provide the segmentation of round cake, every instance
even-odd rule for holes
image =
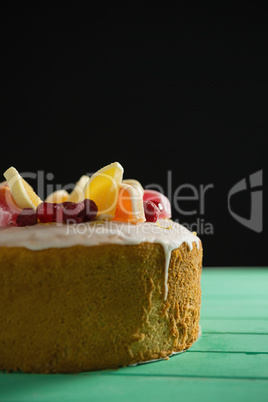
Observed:
[[[189,348],[198,339],[201,301],[201,291],[200,284],[202,264],[202,245],[198,237],[181,225],[159,214],[157,219],[148,218],[135,224],[121,220],[103,219],[103,214],[95,220],[63,224],[58,222],[21,225],[17,215],[16,222],[2,227],[0,232],[0,370],[34,373],[66,373],[113,368],[166,357]]]

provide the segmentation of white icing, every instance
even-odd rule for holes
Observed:
[[[199,249],[200,239],[183,226],[170,220],[162,219],[156,223],[146,222],[137,225],[116,221],[97,221],[89,223],[59,225],[55,224],[40,224],[32,226],[20,227],[6,227],[0,228],[0,246],[9,247],[24,247],[31,250],[38,250],[52,248],[63,248],[77,245],[92,246],[107,244],[118,244],[120,245],[139,244],[143,242],[158,243],[163,246],[165,253],[165,300],[167,295],[168,289],[167,283],[168,277],[168,269],[170,260],[171,252],[185,242],[189,247],[191,251],[195,242]]]

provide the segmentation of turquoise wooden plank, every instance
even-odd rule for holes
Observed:
[[[81,375],[16,375],[16,381],[13,375],[7,376],[5,384],[1,388],[1,402],[46,402],[50,401],[57,402],[84,402],[88,401],[101,402],[151,402],[162,402],[166,400],[184,400],[188,402],[227,402],[250,401],[267,402],[268,392],[268,381],[264,380],[211,379],[166,377],[160,376],[123,376],[91,374]]]
[[[224,295],[228,296],[242,295],[250,297],[252,294],[257,296],[262,295],[267,298],[268,269],[258,269],[254,268],[250,269],[242,269],[228,268],[218,269],[204,268],[202,274],[202,281],[201,281],[203,293],[206,297]]]
[[[227,298],[218,300],[219,299],[210,300],[203,297],[202,301],[201,312],[201,318],[213,318],[217,319],[224,318],[231,318],[235,317],[239,318],[260,319],[264,319],[268,320],[268,298],[265,300],[231,300]]]
[[[268,334],[268,320],[260,319],[254,319],[250,320],[246,319],[235,319],[237,318],[230,319],[205,319],[201,318],[201,325],[203,333],[235,333]]]
[[[38,375],[16,374],[0,374],[0,402],[11,402],[76,401],[148,401],[152,400],[156,402],[166,399],[184,399],[188,401],[241,401],[268,401],[267,361],[268,355],[268,337],[267,333],[268,317],[267,301],[268,297],[268,270],[258,269],[246,270],[236,269],[204,269],[202,280],[203,289],[201,323],[203,330],[202,336],[188,352],[173,357],[169,360],[116,370],[70,375]]]
[[[186,352],[171,357],[168,361],[161,361],[153,363],[140,365],[128,368],[121,368],[114,373],[120,375],[147,375],[170,376],[176,376],[181,377],[186,376],[210,378],[242,378],[268,379],[268,354],[247,354],[243,353],[239,354],[233,353],[200,353],[196,352],[190,353]]]
[[[222,281],[223,280],[229,276],[231,274],[233,278],[240,278],[241,274],[242,274],[244,278],[253,278],[253,282],[257,282],[258,278],[261,276],[267,279],[268,275],[267,268],[268,270],[268,266],[265,267],[213,267],[203,267],[203,272],[202,270],[203,279],[205,275],[208,275],[211,281],[213,281],[215,277],[216,278],[220,277]]]
[[[203,290],[202,294],[204,298],[208,300],[219,299],[225,299],[238,300],[236,299],[245,300],[251,299],[258,300],[267,299],[267,288],[265,291],[264,289],[257,293],[255,291],[249,292],[243,289],[240,289],[240,291],[236,291],[234,290],[227,292],[210,293],[206,293],[203,288]]]
[[[245,353],[268,353],[268,335],[259,335],[255,334],[251,335],[245,334],[203,334],[194,344],[188,352],[189,353],[196,351],[228,352]]]

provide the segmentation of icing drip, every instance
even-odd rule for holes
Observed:
[[[147,222],[135,225],[128,223],[113,221],[96,221],[89,223],[72,224],[66,225],[48,224],[39,224],[34,226],[18,227],[8,227],[0,228],[0,247],[24,247],[31,250],[38,250],[52,248],[60,248],[69,247],[77,245],[92,246],[106,244],[118,244],[122,245],[135,244],[139,244],[143,242],[158,243],[162,245],[165,253],[165,300],[166,300],[168,289],[168,270],[172,250],[177,249],[184,241],[192,251],[194,242],[199,249],[199,238],[183,226],[170,220],[162,219],[155,223]]]

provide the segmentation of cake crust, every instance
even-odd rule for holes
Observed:
[[[175,352],[189,348],[198,337],[201,300],[200,282],[202,265],[202,246],[199,240],[199,249],[194,242],[192,250],[186,242],[171,252],[168,273],[168,293],[165,301],[165,250],[161,244],[145,242],[129,245],[107,244],[88,247],[81,245],[63,248],[51,248],[40,250],[32,250],[22,247],[0,247],[0,370],[36,373],[77,372],[120,367],[139,362],[166,357]]]

